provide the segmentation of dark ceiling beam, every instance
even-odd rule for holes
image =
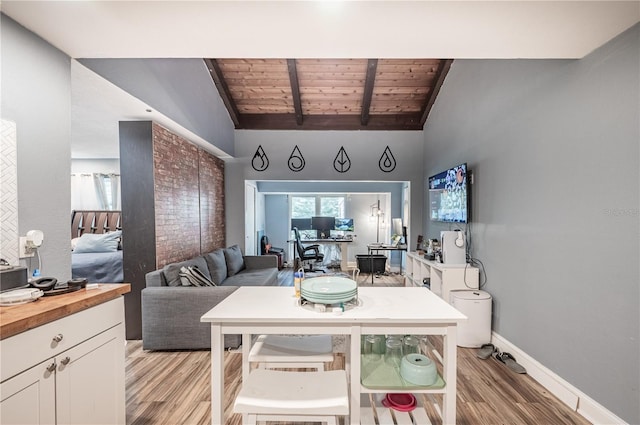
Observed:
[[[441,59],[436,75],[434,85],[432,89],[429,93],[422,108],[420,121],[422,126],[425,124],[431,109],[434,103],[447,74],[453,62],[453,59]]]
[[[373,92],[376,74],[378,59],[369,59],[368,62],[365,82],[364,89],[362,106],[361,115],[361,122],[362,126],[367,126],[369,118],[370,108]]]
[[[224,78],[222,70],[215,59],[209,59],[205,58],[204,61],[223,101],[227,109],[236,129],[241,128],[240,119],[240,114],[230,92],[227,84]]]
[[[243,129],[260,130],[324,130],[328,129],[335,130],[422,130],[423,126],[420,122],[420,113],[415,113],[411,114],[387,115],[371,115],[366,126],[362,125],[360,115],[305,115],[303,124],[299,125],[294,114],[244,114],[242,118],[243,125]]]
[[[297,125],[301,126],[303,123],[303,114],[301,104],[301,100],[299,84],[296,63],[295,59],[287,59],[287,63],[290,82],[295,116]]]

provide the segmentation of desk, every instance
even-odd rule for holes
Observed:
[[[341,252],[341,271],[348,271],[348,253],[347,246],[343,246],[343,244],[350,243],[354,241],[351,239],[341,238],[329,239],[301,239],[302,245],[325,244],[338,244]],[[294,258],[297,258],[297,251],[294,245]],[[297,240],[293,239],[294,240],[288,240],[289,243],[295,244]]]
[[[368,253],[370,257],[373,251],[407,251],[407,245],[396,245],[398,246],[390,245],[371,244],[367,245]],[[372,272],[371,277],[371,283],[374,284],[373,261],[373,257],[371,257],[371,268]],[[402,255],[401,253],[400,266],[400,274],[402,274],[403,268],[402,266],[403,262]]]
[[[351,413],[348,424],[360,425],[361,393],[386,393],[390,390],[367,388],[361,384],[361,334],[396,334],[443,335],[443,379],[446,385],[439,389],[427,387],[410,390],[415,393],[438,393],[443,395],[442,414],[444,424],[456,424],[456,344],[457,324],[465,321],[466,317],[430,291],[416,287],[358,287],[359,305],[340,314],[320,312],[299,305],[290,287],[241,287],[201,317],[201,321],[211,323],[211,403],[212,425],[224,425],[223,399],[225,392],[223,338],[225,334],[242,334],[243,380],[249,375],[248,355],[250,350],[251,334],[341,334],[350,336],[350,347],[346,354],[346,365],[349,376]],[[391,390],[391,392],[406,392],[406,390]]]

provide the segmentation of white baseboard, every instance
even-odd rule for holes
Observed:
[[[570,408],[578,413],[593,424],[600,425],[628,425],[627,423],[549,369],[547,368],[503,337],[492,331],[492,343],[502,351],[511,353],[523,367],[527,370],[527,374],[533,378]]]

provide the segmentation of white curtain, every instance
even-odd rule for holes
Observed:
[[[92,174],[82,173],[84,174],[71,174],[71,210],[96,210],[101,209],[99,200],[96,195],[96,191],[93,176]]]
[[[95,191],[100,204],[100,209],[107,210],[118,210],[120,206],[119,192],[120,176],[116,174],[106,174],[94,173]]]
[[[71,174],[71,192],[72,210],[119,210],[121,207],[120,194],[120,175],[116,174],[110,174],[94,173],[92,174],[85,173],[81,174]]]
[[[111,182],[111,210],[121,210],[120,189],[120,175],[116,174],[111,174],[109,175]]]

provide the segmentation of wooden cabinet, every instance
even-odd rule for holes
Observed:
[[[414,252],[407,252],[406,280],[405,286],[425,286],[449,303],[450,292],[453,290],[478,289],[479,285],[479,268],[468,265],[454,265],[444,264],[429,260],[424,259],[424,257]]]
[[[125,424],[125,359],[124,300],[120,297],[0,341],[0,348],[2,352],[0,394],[0,424]]]

